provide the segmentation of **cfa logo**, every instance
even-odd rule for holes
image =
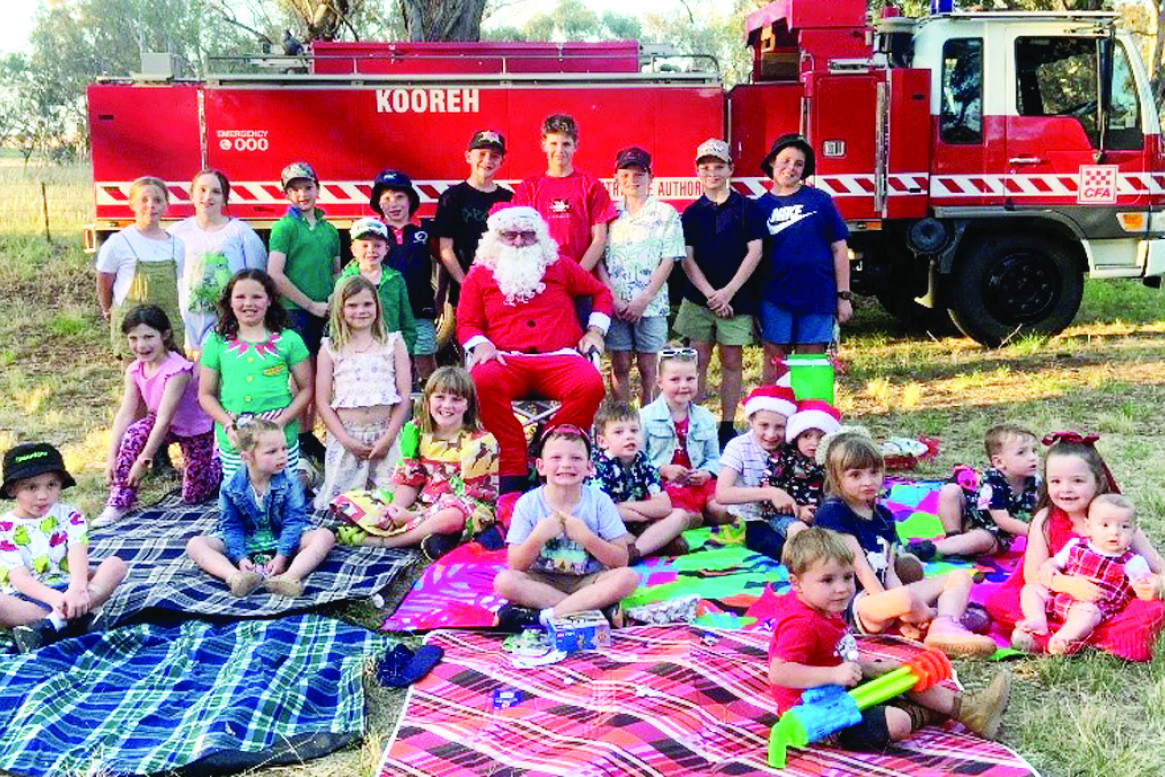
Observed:
[[[1081,204],[1112,204],[1117,202],[1118,167],[1114,165],[1082,166],[1079,169],[1078,192],[1077,202]]]

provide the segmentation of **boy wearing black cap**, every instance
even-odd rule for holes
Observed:
[[[29,443],[14,447],[4,455],[2,497],[16,501],[12,509],[0,516],[0,626],[11,629],[20,652],[29,652],[58,639],[71,621],[75,632],[83,633],[87,622],[81,619],[105,602],[126,574],[126,565],[116,557],[105,558],[92,573],[89,568],[87,523],[82,515],[73,507],[58,501],[62,489],[76,485],[57,449],[48,443]]]
[[[844,324],[852,317],[849,262],[847,240],[849,233],[831,197],[821,190],[803,184],[815,172],[815,156],[811,145],[801,135],[789,134],[778,138],[760,165],[763,172],[773,180],[771,190],[757,199],[758,209],[766,219],[767,235],[765,246],[768,266],[760,301],[759,313],[764,352],[762,382],[772,383],[785,372],[784,359],[793,350],[805,353],[824,353],[833,338],[834,319]]]
[[[414,373],[422,386],[436,368],[435,354],[437,349],[435,324],[436,310],[433,283],[433,261],[429,246],[429,234],[410,222],[419,207],[420,198],[410,179],[403,171],[384,170],[374,179],[369,206],[380,215],[388,227],[388,253],[383,265],[398,271],[405,279],[416,329],[416,341],[412,351]]]
[[[673,207],[651,195],[651,155],[641,147],[627,147],[617,153],[615,176],[620,198],[616,203],[617,217],[610,223],[603,261],[598,267],[599,278],[613,291],[615,313],[606,336],[606,347],[612,363],[611,384],[615,400],[626,402],[630,399],[629,373],[633,354],[639,370],[642,395],[641,406],[647,406],[653,400],[657,381],[657,355],[667,342],[669,305],[667,280],[676,263],[684,258],[683,231],[678,214]]]
[[[490,130],[478,130],[472,137],[464,155],[470,169],[468,179],[445,190],[439,198],[432,229],[439,240],[440,260],[452,280],[449,301],[456,307],[461,285],[474,260],[478,244],[486,229],[487,217],[495,204],[512,200],[513,192],[494,183],[494,177],[505,157],[505,139],[500,133]]]

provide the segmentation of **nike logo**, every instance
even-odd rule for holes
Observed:
[[[799,213],[792,217],[783,221],[774,221],[773,216],[777,215],[776,210],[769,219],[767,224],[770,236],[774,236],[802,220],[815,215],[815,212]]]

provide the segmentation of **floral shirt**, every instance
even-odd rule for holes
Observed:
[[[9,581],[9,574],[12,569],[24,568],[38,581],[49,586],[55,586],[68,581],[67,552],[76,545],[88,545],[88,534],[86,521],[77,508],[59,502],[54,504],[43,518],[33,519],[17,517],[12,511],[0,516],[0,591],[11,594],[16,590]]]
[[[653,197],[649,197],[639,211],[634,214],[627,211],[623,200],[615,204],[619,215],[610,223],[605,253],[605,262],[615,297],[627,302],[632,300],[648,287],[651,276],[662,261],[673,262],[684,257],[686,252],[682,226],[679,216],[673,207]],[[667,316],[670,310],[667,284],[665,283],[644,309],[643,316]]]
[[[768,484],[786,491],[799,505],[818,505],[822,497],[825,472],[823,466],[804,456],[792,445],[782,445],[778,455],[769,459],[770,468]]]
[[[593,456],[595,475],[588,481],[609,495],[616,504],[631,501],[642,501],[662,492],[660,476],[657,468],[652,465],[645,452],[639,450],[630,464],[625,466],[615,457],[610,456],[604,451],[596,449]]]
[[[478,531],[492,524],[495,504],[497,499],[498,445],[493,435],[485,431],[464,431],[454,440],[439,440],[420,432],[412,421],[402,429],[401,438],[402,458],[393,472],[393,484],[419,488],[416,503],[428,508],[444,497],[455,496],[468,507],[467,532]]]
[[[980,510],[1006,510],[1014,519],[1029,521],[1038,501],[1039,490],[1041,483],[1039,476],[1034,475],[1026,478],[1024,489],[1018,493],[1013,490],[1005,474],[994,468],[989,468],[985,473],[977,494],[976,507]]]

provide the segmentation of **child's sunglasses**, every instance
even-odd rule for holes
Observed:
[[[666,360],[689,361],[698,361],[698,353],[694,348],[686,347],[669,347],[659,351],[657,360],[661,363]]]
[[[590,443],[590,436],[584,429],[572,424],[564,423],[550,426],[545,429],[541,437],[541,442],[544,443],[550,436],[567,437],[571,437],[583,439],[589,447]]]

